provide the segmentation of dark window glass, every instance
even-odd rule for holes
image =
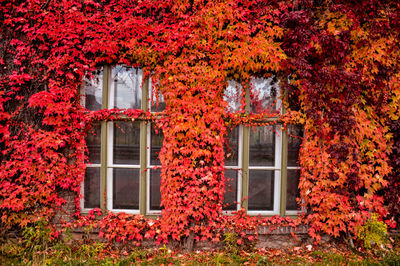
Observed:
[[[250,102],[251,112],[256,113],[271,112],[275,112],[277,109],[277,105],[276,103],[279,90],[279,82],[274,76],[270,78],[252,78],[250,85]]]
[[[226,210],[236,210],[237,208],[237,192],[238,172],[237,170],[229,169],[225,169],[225,188],[223,204],[223,209]]]
[[[94,111],[102,109],[102,99],[103,77],[103,69],[95,71],[94,70],[92,78],[88,79],[89,78],[84,78],[83,83],[85,96],[85,108]]]
[[[249,189],[248,210],[273,210],[274,188],[274,171],[270,170],[249,170]]]
[[[125,164],[140,165],[140,124],[137,122],[114,122],[113,157],[113,164]]]
[[[133,169],[113,168],[113,209],[139,209],[139,194],[140,186],[139,181],[140,173],[140,169]]]
[[[302,141],[303,133],[304,135],[303,128],[299,126],[297,126],[292,125],[288,127],[288,166],[298,166],[299,164],[298,159],[299,161],[299,153]]]
[[[118,65],[120,66],[116,66],[112,69],[111,88],[111,94],[114,100],[112,104],[111,108],[116,108],[123,109],[127,108],[136,109],[141,109],[142,95],[142,77],[143,75],[142,70],[135,68],[130,68]]]
[[[250,140],[249,163],[250,166],[274,166],[275,162],[275,136],[276,132],[275,130],[275,126],[268,126],[264,127],[258,127],[250,130]]]
[[[163,134],[161,129],[155,129],[155,125],[153,123],[151,126],[151,143],[150,160],[150,164],[153,165],[160,165],[159,154],[161,150],[163,143]]]
[[[225,140],[224,150],[225,154],[225,165],[230,166],[238,166],[238,156],[239,136],[239,127],[235,127],[233,128],[228,128],[227,131],[227,136]]]
[[[150,210],[161,210],[160,203],[161,205],[161,195],[160,191],[161,179],[161,169],[150,169]]]
[[[85,174],[84,185],[84,208],[99,208],[100,206],[100,168],[98,167],[94,168],[90,167],[89,166],[86,170]]]
[[[289,210],[296,210],[298,209],[298,205],[296,199],[300,197],[300,192],[298,186],[299,184],[300,170],[287,170],[287,190],[286,205],[286,209]]]
[[[89,154],[88,153],[89,163],[93,164],[97,164],[101,163],[101,126],[98,124],[94,124],[88,134],[86,140],[86,142]]]

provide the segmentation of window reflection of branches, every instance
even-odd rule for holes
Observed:
[[[113,98],[112,104],[113,104],[112,108],[118,108],[122,109],[126,108],[139,109],[141,108],[142,94],[141,86],[143,74],[141,69],[133,68],[129,68],[122,66],[116,66],[112,71],[112,86],[111,98]]]
[[[279,80],[277,80],[275,76],[268,78],[252,78],[250,84],[250,102],[251,112],[256,113],[274,112],[280,108],[277,103],[279,95],[280,89],[279,84]]]

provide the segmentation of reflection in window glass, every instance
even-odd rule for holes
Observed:
[[[160,112],[165,110],[166,106],[166,104],[163,96],[161,92],[162,91],[153,90],[152,83],[152,79],[150,78],[149,88],[151,97],[151,111],[154,112]]]
[[[111,88],[110,97],[112,102],[110,108],[116,108],[123,109],[127,108],[136,109],[141,109],[142,95],[142,82],[143,74],[141,69],[124,67],[125,66],[117,66],[112,69]]]
[[[101,163],[100,159],[101,151],[101,126],[98,124],[94,125],[93,125],[91,129],[88,133],[86,140],[86,142],[89,154],[88,153],[89,163],[94,164],[99,164]]]
[[[226,111],[232,113],[240,111],[241,107],[241,102],[242,86],[238,83],[232,80],[228,80],[228,87],[225,89],[224,94],[224,100],[228,103]]]
[[[228,135],[225,140],[224,146],[225,160],[225,165],[228,166],[238,166],[238,159],[239,133],[239,127],[235,127],[233,128],[227,128],[227,135]]]
[[[160,191],[161,181],[161,169],[150,169],[150,210],[161,210],[160,203],[161,205],[161,195]]]
[[[233,169],[225,169],[225,190],[223,204],[223,210],[236,210],[237,208],[237,197],[238,171]]]
[[[155,93],[152,93],[152,100],[151,111],[154,112],[159,112],[164,111],[166,107],[166,102],[165,104],[164,98],[161,92],[159,92],[158,95],[158,100]]]
[[[274,166],[275,162],[275,135],[276,133],[275,126],[267,126],[265,127],[258,127],[250,130],[250,140],[249,163],[250,166]]]
[[[277,106],[276,102],[280,88],[279,87],[279,82],[274,76],[269,78],[252,78],[250,85],[250,102],[251,112],[255,113],[272,112],[277,110]]]
[[[139,186],[140,169],[129,169],[117,168],[113,170],[113,209],[139,209],[139,194],[140,184]]]
[[[89,79],[85,77],[83,81],[84,92],[85,102],[85,107],[90,110],[95,111],[102,109],[102,99],[103,77],[103,70],[101,69],[93,72],[93,77]]]
[[[273,210],[274,188],[274,170],[249,170],[249,179],[248,210]]]
[[[304,135],[303,128],[300,126],[290,125],[288,128],[288,166],[298,166],[299,164],[298,160],[299,158],[299,153],[302,141],[303,133]]]
[[[86,170],[85,174],[84,185],[84,208],[96,208],[100,207],[100,168],[98,167],[93,168],[89,166]]]
[[[114,122],[113,129],[114,127],[113,145],[113,164],[124,164],[139,165],[140,161],[140,123],[124,122]]]
[[[295,169],[291,170],[287,170],[287,189],[286,206],[286,210],[298,210],[298,205],[296,199],[300,197],[300,192],[298,187],[300,175],[300,170],[298,169]]]

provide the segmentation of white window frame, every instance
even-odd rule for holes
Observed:
[[[223,169],[236,170],[237,172],[237,189],[236,194],[237,192],[236,202],[237,202],[236,206],[236,210],[223,210],[223,214],[229,215],[229,214],[240,209],[242,205],[242,179],[243,151],[243,125],[239,125],[238,128],[238,165],[236,166],[229,166],[225,165]]]
[[[280,203],[281,181],[281,169],[282,165],[281,163],[282,143],[282,139],[281,126],[276,124],[275,141],[275,152],[274,156],[275,164],[274,166],[250,166],[250,158],[249,163],[248,169],[249,171],[248,178],[250,181],[250,170],[269,170],[274,171],[274,185],[273,210],[246,210],[249,215],[280,215]],[[249,148],[250,150],[250,143],[249,144],[248,150]],[[249,149],[249,154],[251,153]],[[250,138],[250,133],[249,136]]]
[[[150,190],[151,184],[150,171],[156,167],[160,167],[160,165],[152,165],[151,162],[151,124],[153,123],[148,123],[147,126],[147,145],[146,149],[147,151],[146,155],[147,159],[146,176],[147,183],[146,186],[146,214],[153,215],[159,215],[161,214],[161,210],[151,210],[150,207],[150,195],[151,191]]]
[[[133,214],[140,214],[140,207],[137,209],[114,209],[113,206],[113,169],[119,168],[124,169],[139,169],[139,205],[140,203],[141,193],[140,189],[141,185],[140,174],[141,169],[140,164],[136,165],[132,164],[113,164],[113,151],[114,147],[113,142],[114,132],[114,122],[108,122],[107,125],[107,193],[106,191],[107,199],[107,210],[115,212],[123,212]],[[140,135],[143,135],[142,131],[140,131]],[[142,159],[140,157],[140,162]]]

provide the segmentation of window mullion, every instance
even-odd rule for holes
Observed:
[[[145,215],[147,206],[146,207],[147,201],[147,197],[146,193],[147,189],[147,171],[145,171],[147,166],[147,155],[146,157],[147,149],[147,133],[148,135],[146,122],[142,121],[140,124],[140,177],[140,181],[139,204],[140,214]]]
[[[287,186],[287,158],[288,148],[287,146],[288,138],[286,129],[281,131],[282,139],[282,144],[281,165],[281,183],[280,210],[280,216],[285,216],[286,214],[286,206]]]
[[[107,192],[107,171],[108,157],[108,137],[107,122],[102,120],[101,125],[101,170],[100,177],[101,175],[100,186],[101,191],[100,196],[100,208],[105,211],[107,208],[107,200],[105,196]],[[102,109],[106,109],[108,108],[110,77],[110,66],[103,66],[103,77],[102,100]]]
[[[140,193],[139,204],[140,214],[145,215],[147,208],[147,175],[148,175],[146,170],[147,166],[147,153],[151,151],[146,150],[148,145],[147,142],[147,135],[151,132],[148,129],[147,122],[141,120],[140,127],[140,171],[141,169],[140,176],[140,190],[139,195]],[[142,92],[142,110],[148,110],[149,78],[143,81]]]
[[[242,168],[242,194],[241,205],[247,212],[248,208],[248,202],[249,180],[249,135],[250,131],[249,127],[245,126],[243,126],[243,147]],[[250,113],[250,97],[249,86],[248,86],[244,89],[246,90],[245,95],[245,111],[247,114]]]

